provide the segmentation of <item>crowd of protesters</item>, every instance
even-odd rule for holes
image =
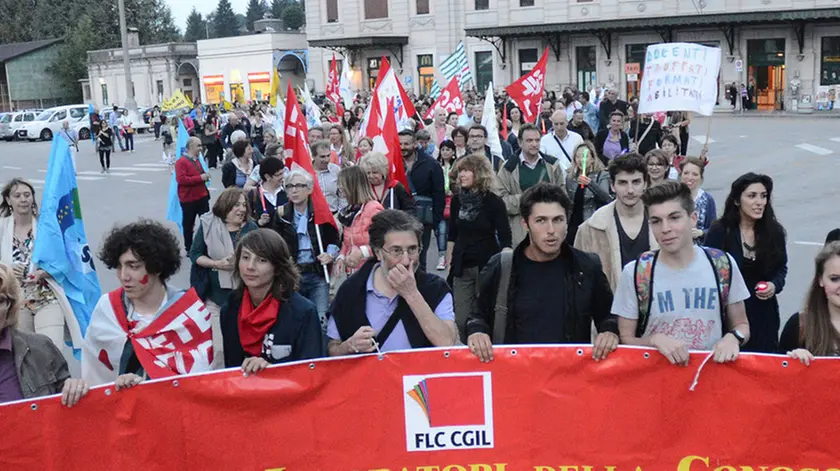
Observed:
[[[358,133],[368,97],[360,93],[356,107],[337,116],[331,103],[321,101],[321,126],[310,126],[308,135],[314,175],[284,163],[281,137],[271,127],[276,118],[265,105],[219,113],[215,107],[173,117],[154,115],[156,135],[175,173],[183,214],[183,244],[191,264],[190,287],[173,287],[168,281],[181,268],[183,251],[176,235],[157,221],[143,220],[114,228],[103,240],[98,258],[117,273],[121,288],[101,298],[83,340],[64,294],[48,273],[31,264],[38,214],[35,189],[17,178],[4,185],[0,209],[0,402],[60,393],[65,404],[75,405],[93,385],[115,382],[119,390],[162,375],[147,364],[147,353],[132,337],[152,334],[158,317],[200,303],[210,312],[202,369],[236,367],[255,375],[271,364],[321,357],[465,344],[482,362],[493,360],[493,345],[593,343],[593,358],[601,362],[620,344],[650,346],[674,364],[687,365],[690,350],[710,350],[718,362],[735,361],[741,351],[788,354],[804,363],[840,352],[840,230],[834,231],[816,259],[814,279],[802,307],[781,330],[778,296],[787,276],[786,233],[772,209],[773,179],[750,172],[735,180],[719,216],[713,197],[702,189],[709,149],[688,157],[689,112],[638,115],[636,100],[620,101],[615,88],[579,92],[569,88],[558,98],[546,92],[536,124],[523,122],[521,110],[503,95],[497,96],[497,124],[502,152],[488,146],[488,129],[481,124],[484,105],[470,92],[463,115],[437,110],[425,121],[432,99],[418,99],[412,127],[399,131],[400,155],[409,187],[394,179],[390,158],[374,149],[374,142]],[[120,124],[100,122],[95,133],[105,172],[110,152]],[[82,350],[81,378],[71,378],[60,349],[66,341]],[[212,176],[197,161],[204,154],[210,168],[221,168],[223,191],[212,204],[206,183]],[[323,192],[335,224],[315,222],[312,192]],[[175,124],[183,124],[191,136],[182,155],[173,155]],[[426,269],[428,247],[437,244],[438,265]]]

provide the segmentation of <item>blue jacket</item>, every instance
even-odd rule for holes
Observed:
[[[406,168],[412,196],[417,195],[430,197],[433,203],[434,225],[436,226],[443,218],[445,203],[444,175],[441,165],[434,159],[422,152],[418,151],[415,163],[410,171]]]

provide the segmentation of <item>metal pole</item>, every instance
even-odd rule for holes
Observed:
[[[126,92],[127,99],[124,105],[131,115],[137,114],[137,106],[132,88],[130,61],[129,52],[124,0],[118,0],[120,28],[121,36]]]

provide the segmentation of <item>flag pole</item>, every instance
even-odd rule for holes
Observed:
[[[324,253],[323,243],[319,224],[315,224],[316,233],[319,250],[320,253]],[[330,284],[330,279],[327,267],[326,265],[322,265],[327,283]]]

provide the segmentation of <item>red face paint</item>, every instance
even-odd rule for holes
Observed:
[[[149,280],[149,275],[147,274],[139,281],[141,285],[145,285],[148,284]]]

